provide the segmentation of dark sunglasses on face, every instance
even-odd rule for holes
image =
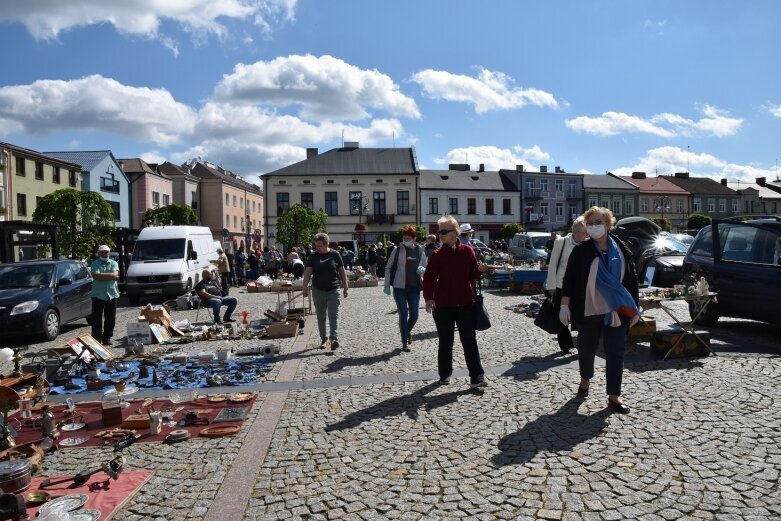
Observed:
[[[446,235],[450,233],[456,231],[452,229],[449,230],[440,230],[438,231],[439,235]]]

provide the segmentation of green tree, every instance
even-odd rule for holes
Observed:
[[[510,239],[514,237],[516,233],[521,233],[525,231],[522,225],[518,223],[512,222],[504,224],[498,234],[498,237],[504,239]]]
[[[151,208],[146,210],[143,215],[142,222],[142,227],[165,225],[195,225],[197,222],[197,216],[191,207],[184,205],[173,204],[168,206],[157,208]]]
[[[308,244],[312,241],[314,235],[320,232],[324,232],[326,228],[327,214],[322,211],[315,211],[305,206],[297,204],[286,211],[277,219],[276,240],[284,246],[286,251],[290,251],[293,246]]]
[[[698,230],[706,226],[710,225],[712,221],[711,217],[701,214],[694,213],[690,215],[687,225],[687,230]]]
[[[111,233],[114,228],[115,217],[113,209],[109,203],[99,194],[94,192],[85,192],[70,188],[64,188],[53,192],[43,197],[37,205],[32,217],[33,221],[60,225],[59,242],[62,253],[73,258],[84,259],[91,258],[96,247],[101,244],[115,246],[111,238]],[[38,253],[44,255],[48,252],[48,248],[41,248]]]
[[[654,217],[650,220],[660,226],[664,232],[665,231],[672,231],[672,225],[670,221],[666,218],[660,218]]]

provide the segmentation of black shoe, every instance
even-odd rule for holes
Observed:
[[[222,324],[222,321],[220,319],[216,319],[214,322],[214,324]]]
[[[331,348],[332,350],[336,350],[339,346],[340,345],[338,341],[338,340],[335,339],[331,341]]]
[[[443,385],[447,385],[450,384],[451,380],[451,378],[450,376],[446,376],[448,377],[440,378],[439,383],[439,384]]]
[[[111,339],[105,339],[101,342],[103,346],[105,346],[110,347],[112,344]]]
[[[233,323],[237,321],[231,318],[227,317],[225,318],[223,318],[223,322],[226,323]]]
[[[624,403],[616,402],[612,400],[608,399],[608,408],[621,414],[627,414],[630,412],[630,408],[626,405]]]
[[[470,380],[470,388],[480,388],[487,387],[487,382],[485,379],[484,374],[482,374]]]
[[[579,398],[586,398],[589,394],[589,390],[588,388],[584,389],[579,386],[578,385],[577,395],[575,395]]]

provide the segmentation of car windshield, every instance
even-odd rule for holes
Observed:
[[[475,239],[471,239],[470,242],[473,246],[480,248],[487,248],[487,245],[482,242],[482,241]]]
[[[648,243],[647,248],[652,249],[658,252],[663,252],[667,254],[684,254],[687,252],[688,246],[679,241],[667,236],[659,236],[653,241]]]
[[[169,260],[182,259],[184,255],[185,243],[185,239],[160,239],[156,240],[145,240],[137,242],[132,257],[132,261]]]
[[[531,237],[532,242],[534,249],[545,249],[547,243],[550,238],[550,236],[539,236],[535,237]]]
[[[23,288],[32,288],[45,287],[49,286],[51,280],[54,267],[52,264],[20,265],[7,264],[0,267],[0,289]]]

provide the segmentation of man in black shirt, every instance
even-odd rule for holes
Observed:
[[[202,305],[212,309],[215,323],[219,324],[223,322],[236,322],[230,317],[237,306],[237,300],[235,297],[225,296],[221,288],[213,282],[212,272],[207,269],[203,270],[201,280],[194,288],[197,294],[201,299]],[[227,306],[225,313],[222,320],[220,320],[220,309],[223,305]]]
[[[303,289],[304,298],[308,295],[310,278],[312,282],[312,296],[315,305],[321,342],[320,348],[324,349],[330,346],[333,351],[339,347],[338,336],[338,313],[340,302],[339,287],[341,283],[344,298],[348,297],[348,288],[347,277],[342,258],[338,251],[332,250],[328,247],[329,241],[328,235],[324,233],[318,233],[314,239],[316,250],[309,257],[304,274]],[[329,323],[329,336],[326,335],[326,315]]]

